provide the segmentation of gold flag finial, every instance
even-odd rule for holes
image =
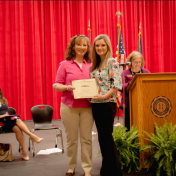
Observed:
[[[117,12],[116,13],[117,17],[118,15],[118,25],[120,22],[120,16],[124,17],[123,16],[123,13],[119,11]]]
[[[88,31],[91,31],[90,26],[90,19],[88,22]]]

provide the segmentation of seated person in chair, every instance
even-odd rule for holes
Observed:
[[[14,115],[15,116],[10,116],[8,115],[8,111],[7,100],[3,97],[1,90],[0,92],[0,97],[1,95],[0,104],[0,126],[2,126],[2,130],[5,132],[11,132],[11,131],[15,132],[17,141],[19,142],[22,148],[21,147],[21,152],[24,160],[29,160],[29,157],[26,150],[25,145],[24,137],[23,132],[24,132],[28,135],[29,135],[32,142],[36,142],[38,143],[42,141],[44,139],[39,137],[30,132],[26,125],[18,117]],[[6,100],[6,101],[1,102],[3,101],[1,100]],[[7,117],[9,116],[9,118]],[[4,118],[5,117],[7,118]]]

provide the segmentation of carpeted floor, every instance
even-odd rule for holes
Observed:
[[[25,161],[23,160],[21,155],[18,151],[19,146],[14,133],[0,134],[0,142],[3,143],[11,143],[12,145],[12,149],[13,155],[15,159],[13,162],[0,162],[0,176],[30,176],[28,175],[35,176],[65,176],[65,174],[68,169],[68,165],[66,153],[66,138],[64,128],[62,123],[61,120],[53,120],[53,124],[58,125],[59,125],[63,132],[64,147],[65,151],[64,154],[60,153],[55,153],[48,155],[37,155],[34,157],[32,157],[32,153],[28,152],[30,159],[29,161]],[[37,131],[34,133],[43,138],[45,139],[39,144],[36,144],[36,153],[42,150],[53,148],[55,147],[55,130],[50,130],[48,131]],[[97,157],[96,153],[99,151],[99,146],[97,138],[97,134],[92,136],[93,142],[93,167],[91,171],[92,176],[100,176],[99,171],[100,171],[101,163],[101,157]],[[78,158],[75,176],[83,176],[84,173],[81,166],[80,151],[80,145],[79,143],[78,150]],[[143,170],[142,171],[138,173],[132,172],[129,174],[124,172],[124,176],[128,176],[147,175]],[[25,121],[25,123],[28,127],[31,130],[33,126],[33,121]],[[25,138],[26,148],[28,148],[28,137],[25,133]],[[58,140],[58,148],[61,148],[61,142],[59,137]],[[96,133],[96,128],[94,123],[93,131],[95,131]],[[120,118],[121,123],[122,122],[122,118]],[[115,124],[117,121],[117,119],[115,119]]]

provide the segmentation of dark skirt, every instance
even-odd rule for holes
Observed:
[[[16,116],[5,116],[7,117],[0,118],[0,126],[2,126],[2,131],[7,132],[12,132],[12,128],[16,125],[16,121],[20,118]]]

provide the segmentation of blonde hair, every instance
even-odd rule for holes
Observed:
[[[90,42],[88,38],[84,35],[77,35],[75,36],[70,39],[69,45],[68,43],[67,48],[65,54],[65,59],[67,60],[71,60],[76,56],[75,49],[75,44],[78,43],[83,39],[85,39],[87,42],[87,51],[85,55],[84,56],[85,60],[90,63],[91,61],[91,53]]]
[[[126,60],[126,62],[131,62],[131,64],[133,60],[139,57],[139,59],[140,57],[142,62],[141,65],[142,66],[146,65],[145,64],[145,60],[144,62],[143,56],[140,52],[136,51],[133,51],[133,52],[129,54]],[[132,64],[129,66],[128,65],[129,69],[132,65]]]
[[[107,63],[106,65],[108,58],[112,57],[112,51],[111,42],[108,36],[104,34],[100,34],[102,35],[98,35],[94,40],[92,52],[92,56],[93,62],[91,70],[91,72],[96,69],[98,68],[103,69],[101,68],[105,68],[107,67]],[[96,53],[96,51],[95,47],[96,41],[100,40],[102,39],[106,42],[107,46],[107,52],[105,56],[105,58],[102,64],[100,65],[101,60],[100,56]]]

